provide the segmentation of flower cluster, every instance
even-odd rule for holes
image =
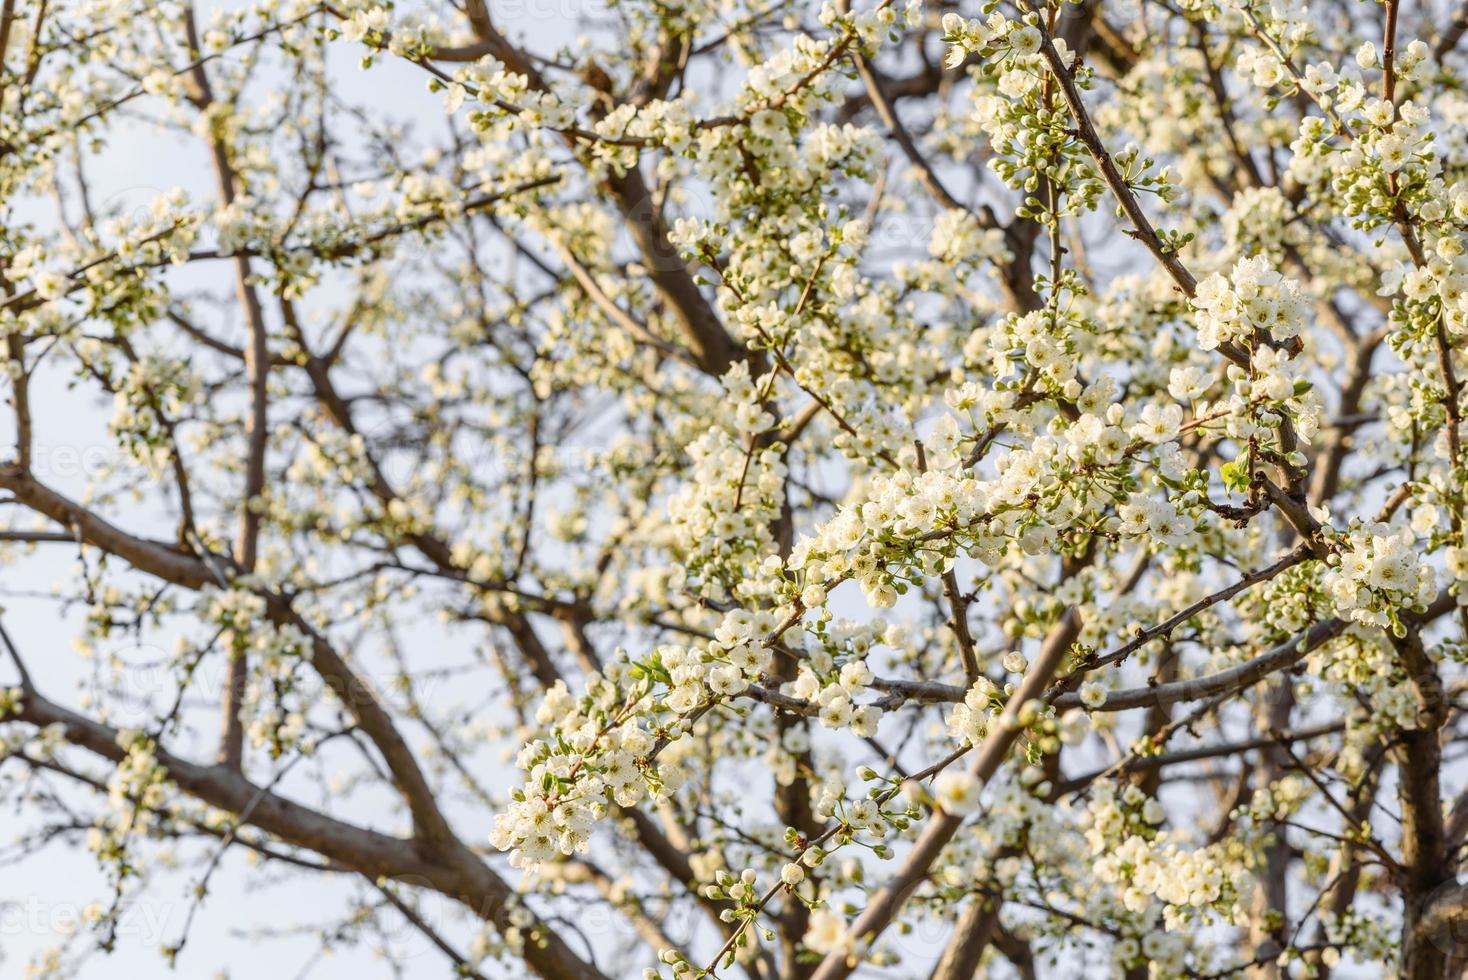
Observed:
[[[510,853],[513,865],[532,869],[560,854],[565,855],[587,849],[591,828],[610,806],[629,807],[650,796],[666,800],[688,777],[669,749],[691,730],[691,720],[715,704],[731,700],[768,670],[773,655],[765,636],[775,625],[774,614],[751,614],[738,609],[725,617],[709,642],[700,647],[662,645],[643,661],[614,663],[587,681],[586,694],[578,700],[561,681],[550,689],[536,712],[536,721],[547,734],[524,745],[516,761],[527,777],[510,806],[496,816],[493,844]],[[860,667],[842,671],[853,684],[860,678]],[[653,715],[646,725],[639,720],[639,712]],[[825,707],[835,710],[833,696]]]
[[[963,701],[954,706],[946,719],[948,734],[959,744],[978,745],[988,733],[989,727],[1002,711],[1004,703],[999,687],[986,677],[978,677],[965,693]]]
[[[1239,898],[1247,894],[1252,883],[1246,851],[1235,842],[1190,849],[1174,833],[1156,828],[1165,818],[1165,812],[1155,797],[1149,797],[1133,785],[1118,793],[1111,783],[1098,784],[1086,810],[1087,836],[1095,861],[1096,875],[1118,887],[1122,904],[1136,914],[1147,910],[1153,902],[1160,902],[1170,927],[1186,921],[1190,915],[1216,913],[1226,921],[1235,921],[1245,913]]]
[[[838,731],[849,730],[858,735],[869,737],[876,734],[880,711],[876,706],[858,704],[857,699],[868,691],[873,675],[864,660],[851,660],[841,666],[830,683],[823,684],[820,676],[812,669],[803,667],[798,677],[781,688],[782,692],[809,702],[819,707],[818,719],[828,728]]]
[[[1424,607],[1436,592],[1436,571],[1432,565],[1421,561],[1417,552],[1416,538],[1410,527],[1394,527],[1383,524],[1360,524],[1345,532],[1338,541],[1337,559],[1324,574],[1321,586],[1340,614],[1356,622],[1383,628],[1402,629],[1398,609]]]
[[[1298,336],[1309,308],[1295,281],[1286,278],[1274,268],[1265,255],[1240,259],[1228,275],[1215,274],[1200,282],[1193,303],[1197,313],[1198,342],[1205,350],[1214,350],[1226,341],[1253,345],[1259,337],[1281,341]]]

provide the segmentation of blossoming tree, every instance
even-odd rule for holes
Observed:
[[[79,935],[34,964],[62,975],[114,942],[119,912],[148,893],[159,861],[187,868],[191,923],[226,876],[299,875],[340,896],[343,937],[407,924],[460,976],[809,978],[1457,976],[1468,953],[1468,889],[1455,878],[1468,835],[1464,756],[1468,652],[1462,382],[1468,322],[1468,8],[1383,2],[1218,0],[618,1],[593,14],[494,3],[267,0],[210,14],[172,0],[4,0],[0,12],[0,316],[8,407],[0,472],[6,594],[24,591],[47,560],[74,560],[56,595],[77,617],[86,678],[78,691],[14,609],[4,617],[0,757],[22,849],[87,847],[107,880]],[[199,184],[120,207],[103,193],[116,144],[181,139],[199,149]],[[102,461],[76,475],[56,461],[90,415],[106,423]],[[406,122],[360,94],[371,83],[413,93]],[[270,924],[271,910],[236,898],[227,912]],[[161,951],[187,958],[188,922]]]

